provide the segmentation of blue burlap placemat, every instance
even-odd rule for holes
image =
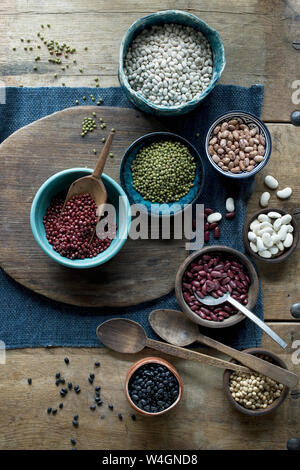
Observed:
[[[30,291],[16,283],[0,269],[0,340],[4,341],[7,348],[16,348],[50,346],[66,346],[85,347],[100,346],[95,333],[97,325],[107,319],[120,316],[134,320],[142,324],[150,337],[157,339],[148,323],[148,316],[151,310],[159,308],[178,308],[174,293],[146,304],[120,309],[79,308],[53,301]],[[79,105],[92,104],[90,100],[83,101],[81,97],[93,93],[96,99],[102,97],[104,106],[131,107],[120,88],[64,88],[60,87],[42,88],[22,88],[8,87],[6,91],[6,104],[0,104],[0,138],[1,142],[19,128],[52,113],[75,105],[75,100],[79,98]],[[170,129],[191,141],[203,155],[203,137],[210,124],[220,115],[232,109],[239,109],[260,115],[263,98],[263,86],[257,85],[247,88],[228,85],[217,85],[202,105],[194,112],[178,118],[168,118],[165,123]],[[242,229],[246,213],[247,200],[253,192],[254,178],[246,180],[239,184],[234,184],[217,175],[206,162],[206,185],[200,202],[211,208],[224,212],[225,199],[229,194],[234,196],[236,200],[237,217],[232,221],[222,220],[220,244],[231,246],[243,252]],[[261,332],[252,322],[247,320],[238,325],[218,331],[208,329],[203,332],[239,349],[260,346]],[[261,290],[254,312],[263,319],[263,308]]]

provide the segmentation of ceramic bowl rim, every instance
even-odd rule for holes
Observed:
[[[263,121],[252,113],[241,110],[235,109],[226,112],[219,116],[210,126],[206,134],[205,141],[205,153],[208,160],[213,169],[217,171],[223,176],[229,178],[236,179],[236,180],[249,178],[254,175],[261,171],[268,162],[272,151],[272,140],[271,135],[269,130]],[[266,142],[265,157],[263,161],[256,165],[252,171],[248,172],[244,172],[235,174],[230,172],[231,171],[226,172],[221,169],[212,159],[208,151],[210,137],[214,128],[221,122],[227,118],[239,117],[240,115],[244,115],[252,119],[263,131]]]
[[[58,178],[62,176],[74,173],[81,173],[92,174],[94,169],[87,168],[75,167],[60,171],[50,176],[39,188],[35,195],[31,206],[30,215],[30,223],[33,235],[35,240],[44,253],[50,257],[53,260],[60,264],[70,268],[81,269],[91,268],[99,266],[110,260],[112,258],[120,251],[128,237],[130,227],[131,219],[130,205],[126,194],[121,186],[111,177],[104,173],[102,175],[103,180],[111,184],[120,196],[124,196],[126,204],[127,220],[126,226],[122,226],[122,231],[119,235],[118,241],[111,253],[105,255],[105,251],[101,253],[94,258],[88,258],[85,260],[79,260],[85,262],[80,264],[75,264],[74,261],[63,257],[48,247],[41,238],[37,229],[36,216],[37,207],[41,197],[45,190]]]

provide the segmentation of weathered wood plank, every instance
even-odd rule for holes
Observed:
[[[173,363],[182,377],[184,385],[183,401],[175,410],[157,419],[138,416],[135,423],[130,417],[132,410],[126,401],[123,389],[126,372],[136,359],[154,354],[149,350],[134,356],[113,353],[104,348],[95,349],[57,348],[53,349],[30,349],[7,351],[7,365],[0,365],[0,399],[2,406],[0,412],[0,449],[71,449],[70,437],[76,437],[79,449],[247,449],[284,449],[288,438],[299,437],[300,419],[300,401],[297,394],[290,396],[282,406],[271,415],[260,418],[250,418],[231,408],[222,388],[222,373],[219,369],[164,356]],[[270,324],[275,330],[289,341],[288,351],[282,351],[265,335],[263,345],[281,356],[291,370],[300,374],[300,366],[291,362],[291,340],[300,340],[300,324]],[[59,370],[66,379],[79,384],[82,390],[79,396],[70,391],[64,400],[59,395],[59,389],[55,385],[55,375]],[[88,408],[93,400],[93,387],[88,382],[88,374],[94,371],[96,376],[95,383],[102,386],[103,405],[93,412]],[[63,410],[58,410],[57,416],[47,416],[48,406],[57,407],[61,401],[65,402]],[[76,430],[71,424],[74,413],[79,413],[79,426]],[[94,370],[93,365],[95,360],[101,361],[101,367]],[[64,356],[70,357],[70,365],[65,366]],[[27,384],[27,377],[33,377],[32,387]],[[114,403],[114,410],[110,411],[107,407],[108,403]],[[119,412],[124,416],[121,423],[117,416]]]
[[[300,201],[299,170],[300,159],[299,152],[299,128],[286,124],[268,124],[272,136],[273,144],[272,153],[269,162],[263,170],[256,176],[255,185],[255,191],[249,202],[248,209],[249,216],[260,208],[259,203],[260,196],[263,191],[269,191],[271,195],[269,207],[280,208],[292,212],[297,210],[300,213]],[[298,246],[293,255],[285,262],[275,266],[271,266],[262,262],[257,263],[262,283],[264,300],[265,316],[268,320],[292,320],[290,313],[290,306],[299,301],[300,263],[300,246]],[[277,198],[276,191],[269,190],[264,184],[264,178],[267,174],[271,174],[278,179],[281,189],[287,186],[293,187],[293,194],[289,200],[282,201]],[[300,215],[296,216],[299,221]]]
[[[300,69],[299,52],[292,47],[292,42],[296,37],[299,26],[300,3],[268,0],[264,2],[232,0],[226,3],[215,0],[202,2],[195,0],[189,2],[173,1],[151,2],[151,8],[136,0],[111,2],[106,0],[83,3],[76,0],[69,2],[55,1],[41,5],[37,0],[25,2],[18,1],[15,8],[7,1],[0,7],[3,12],[0,33],[0,78],[7,85],[42,86],[55,86],[65,82],[67,86],[93,85],[93,78],[99,75],[101,86],[118,85],[117,74],[119,43],[123,35],[131,23],[144,14],[163,9],[173,8],[184,9],[196,14],[220,32],[226,49],[227,65],[221,82],[247,86],[259,82],[265,84],[265,98],[263,110],[263,119],[270,121],[288,121],[290,114],[296,107],[291,100],[292,90],[292,82],[298,78]],[[72,44],[78,51],[78,66],[71,65],[67,72],[56,81],[53,76],[53,66],[47,62],[47,52],[39,53],[42,57],[38,72],[33,71],[35,52],[24,51],[19,40],[20,36],[35,39],[41,23],[51,23],[51,30],[45,33],[46,37]],[[88,53],[83,53],[85,44],[89,47]],[[78,70],[81,66],[85,70],[82,75]],[[17,52],[12,51],[13,46],[17,46]]]

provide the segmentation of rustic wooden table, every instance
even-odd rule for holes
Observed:
[[[221,371],[181,360],[172,360],[182,376],[185,386],[184,398],[177,410],[159,419],[149,420],[139,416],[135,422],[130,419],[130,409],[123,394],[123,385],[126,372],[133,361],[150,353],[147,351],[134,357],[115,354],[105,349],[61,348],[8,350],[6,365],[0,365],[0,449],[71,449],[70,437],[76,437],[80,449],[283,449],[290,437],[300,437],[300,391],[294,391],[282,407],[269,416],[253,419],[241,415],[231,408],[223,393]],[[100,76],[101,86],[118,85],[117,77],[118,51],[121,38],[130,24],[141,16],[154,11],[171,8],[184,9],[196,14],[219,31],[225,44],[227,63],[222,82],[243,85],[262,83],[266,86],[262,116],[272,133],[274,150],[267,172],[278,176],[282,186],[289,185],[295,189],[291,200],[281,206],[290,210],[300,208],[300,194],[298,170],[299,160],[299,129],[289,124],[290,114],[298,106],[292,101],[293,83],[300,77],[299,52],[292,43],[299,39],[300,11],[299,1],[266,0],[259,2],[252,0],[229,0],[225,3],[219,0],[187,1],[153,0],[149,6],[138,0],[91,0],[84,2],[78,0],[42,2],[35,0],[2,0],[0,7],[0,77],[5,85],[44,86],[57,85],[50,66],[46,62],[39,65],[39,72],[33,72],[32,59],[20,46],[14,53],[12,49],[20,36],[34,37],[41,23],[50,23],[53,37],[76,46],[84,71],[83,75],[73,68],[66,71],[64,80],[67,86],[93,86],[93,77]],[[299,300],[300,262],[299,247],[291,260],[275,267],[258,266],[263,286],[266,319],[273,328],[288,341],[290,347],[284,352],[265,336],[262,345],[274,351],[284,359],[291,370],[300,373],[300,356],[293,347],[300,345],[300,325],[290,314],[290,306]],[[82,394],[65,397],[64,410],[53,417],[46,414],[47,407],[58,405],[57,390],[54,384],[54,375],[58,370],[74,383],[81,383]],[[88,409],[93,397],[87,382],[88,373],[92,371],[95,359],[102,363],[96,373],[97,381],[102,385],[104,405],[94,413]],[[257,209],[258,194],[263,190],[264,170],[256,179],[256,190],[249,204],[249,212]],[[76,411],[80,417],[79,429],[72,428],[72,416]],[[106,408],[109,401],[115,405],[114,412]],[[29,375],[34,380],[31,387],[26,383]],[[72,361],[68,367],[64,362],[65,355]],[[116,416],[119,411],[124,417],[122,423]],[[86,54],[82,49],[86,44],[90,48]]]

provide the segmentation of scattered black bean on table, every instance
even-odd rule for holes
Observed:
[[[27,381],[30,386],[32,383],[32,379],[30,378],[28,378]]]
[[[128,387],[130,397],[134,404],[140,409],[150,413],[155,413],[160,412],[170,407],[177,399],[179,392],[179,384],[177,379],[169,369],[163,365],[153,363],[142,365],[134,374],[133,374],[129,381]]]
[[[65,356],[64,361],[68,366],[69,362],[70,362],[68,357],[66,357]]]

